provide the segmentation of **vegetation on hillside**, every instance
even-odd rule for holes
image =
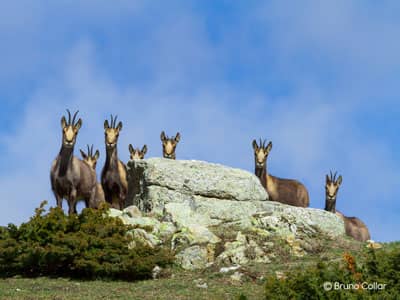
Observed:
[[[279,278],[275,275],[271,275],[266,278],[265,295],[265,299],[380,299],[399,299],[400,291],[400,243],[394,243],[389,247],[385,247],[382,249],[367,249],[358,255],[359,263],[354,256],[348,253],[344,253],[341,262],[325,262],[321,261],[310,266],[298,268],[287,273]]]
[[[128,245],[132,242],[132,236],[126,234],[129,227],[125,225],[117,218],[108,217],[106,213],[107,207],[105,206],[99,210],[85,209],[78,215],[66,216],[60,208],[50,208],[49,212],[45,213],[45,201],[36,211],[34,216],[27,222],[18,227],[12,224],[0,229],[0,276],[7,277],[16,275],[29,276],[58,276],[89,279],[102,278],[133,280],[151,278],[152,269],[157,265],[162,267],[172,262],[172,256],[168,250],[159,248],[153,249],[135,240],[135,249],[129,249]]]

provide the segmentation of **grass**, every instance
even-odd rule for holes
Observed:
[[[229,276],[220,276],[208,277],[200,272],[184,272],[180,271],[175,273],[169,278],[160,279],[135,282],[107,281],[75,281],[62,278],[54,279],[42,277],[33,279],[23,278],[12,278],[0,280],[0,299],[55,299],[59,300],[66,299],[180,299],[238,299],[243,292],[249,299],[262,299],[264,288],[262,283],[246,282],[240,285],[236,285],[229,280]],[[207,283],[208,289],[198,287],[196,280]]]
[[[59,300],[66,299],[238,299],[243,294],[249,299],[263,299],[264,291],[264,282],[262,278],[277,271],[285,272],[300,265],[306,265],[313,264],[318,258],[322,257],[326,260],[334,261],[342,258],[342,254],[346,251],[357,255],[361,247],[366,246],[349,239],[344,239],[340,241],[326,241],[317,253],[307,255],[301,258],[292,257],[289,261],[285,254],[282,260],[278,255],[271,264],[252,264],[241,268],[240,272],[245,275],[243,282],[239,283],[231,280],[232,272],[228,274],[221,274],[218,267],[212,267],[202,271],[190,272],[174,267],[163,271],[163,278],[155,280],[138,281],[134,282],[92,280],[94,281],[80,281],[61,278],[48,278],[44,277],[34,278],[26,278],[16,277],[5,279],[0,279],[0,299],[55,299]],[[384,246],[390,248],[399,247],[400,243],[392,243]],[[197,283],[207,283],[207,288],[198,287]],[[279,253],[276,248],[274,253]]]

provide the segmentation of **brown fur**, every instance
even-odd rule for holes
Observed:
[[[259,147],[254,139],[253,141],[253,146],[255,157],[255,173],[257,177],[259,177],[261,183],[268,193],[270,200],[294,206],[305,207],[309,207],[309,195],[307,190],[303,184],[296,180],[279,178],[268,174],[267,171],[267,158],[272,146],[272,141],[265,147],[265,141],[260,143]]]
[[[62,208],[62,199],[67,199],[69,207],[69,215],[77,212],[76,207],[77,201],[84,200],[87,208],[92,200],[93,201],[95,194],[96,179],[90,167],[82,161],[73,156],[74,145],[75,145],[77,135],[82,123],[80,118],[76,124],[74,124],[75,118],[78,112],[75,113],[71,123],[71,113],[68,111],[69,118],[68,123],[63,115],[61,122],[63,133],[62,146],[59,154],[53,162],[50,173],[51,186],[57,202],[57,206]]]
[[[132,160],[137,159],[144,159],[144,157],[147,152],[147,145],[144,145],[141,150],[138,148],[135,149],[132,145],[133,144],[129,144],[130,159]]]
[[[164,131],[162,131],[160,136],[161,142],[162,140],[163,152],[163,157],[166,158],[172,159],[176,159],[176,147],[180,140],[180,133],[178,132],[175,137],[170,137],[166,136]]]
[[[122,122],[119,122],[117,126],[115,126],[117,116],[114,120],[111,115],[111,124],[109,125],[106,119],[104,123],[106,151],[106,161],[101,174],[101,181],[106,201],[111,204],[112,207],[120,210],[124,208],[125,204],[128,186],[127,179],[126,167],[123,162],[118,159],[117,148],[117,144],[119,133],[122,128]]]
[[[80,150],[83,160],[86,164],[90,166],[93,171],[95,177],[97,177],[96,174],[96,170],[95,172],[97,161],[100,155],[98,149],[93,156],[93,144],[90,150],[89,145],[88,146],[88,151],[87,155],[84,151]],[[105,202],[105,198],[103,189],[101,183],[97,182],[97,179],[96,181],[96,185],[95,196],[89,204],[89,208],[99,209],[97,208],[99,208],[101,204]]]
[[[342,218],[344,222],[346,235],[350,236],[357,240],[362,242],[366,241],[370,239],[370,234],[368,229],[366,225],[361,220],[356,217],[349,217],[345,216],[340,212],[336,210],[336,200],[338,191],[340,186],[342,182],[342,175],[336,181],[336,172],[333,177],[331,171],[330,176],[326,175],[326,183],[325,187],[326,191],[326,199],[325,210],[329,211],[337,215]]]

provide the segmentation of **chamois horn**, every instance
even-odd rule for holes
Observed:
[[[73,125],[74,127],[75,123],[75,119],[79,111],[80,110],[76,111],[74,115],[73,114],[72,124],[69,125]]]
[[[66,110],[68,114],[68,120],[67,125],[70,125],[71,123],[71,114],[69,110],[70,109],[66,109]]]

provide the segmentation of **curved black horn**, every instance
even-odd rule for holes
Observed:
[[[333,177],[332,175],[332,171],[330,169],[330,181],[332,181]]]
[[[110,128],[114,127],[112,126],[113,122],[113,116],[111,113],[110,117],[111,115]]]
[[[336,181],[337,170],[334,175],[333,181]]]
[[[70,109],[66,109],[68,114],[68,120],[67,125],[70,125],[71,123],[71,114],[69,110]]]
[[[87,144],[87,155],[90,156],[90,151],[89,144]]]
[[[114,119],[113,129],[114,128],[116,128],[116,123],[118,115],[116,115]]]
[[[72,120],[72,124],[70,125],[74,125],[75,123],[75,119],[79,111],[80,110],[76,111],[74,115]]]
[[[265,150],[266,145],[265,147],[266,141],[266,139],[264,139],[263,142],[263,147]]]
[[[91,156],[93,156],[93,147],[94,145],[92,143],[91,148]]]

